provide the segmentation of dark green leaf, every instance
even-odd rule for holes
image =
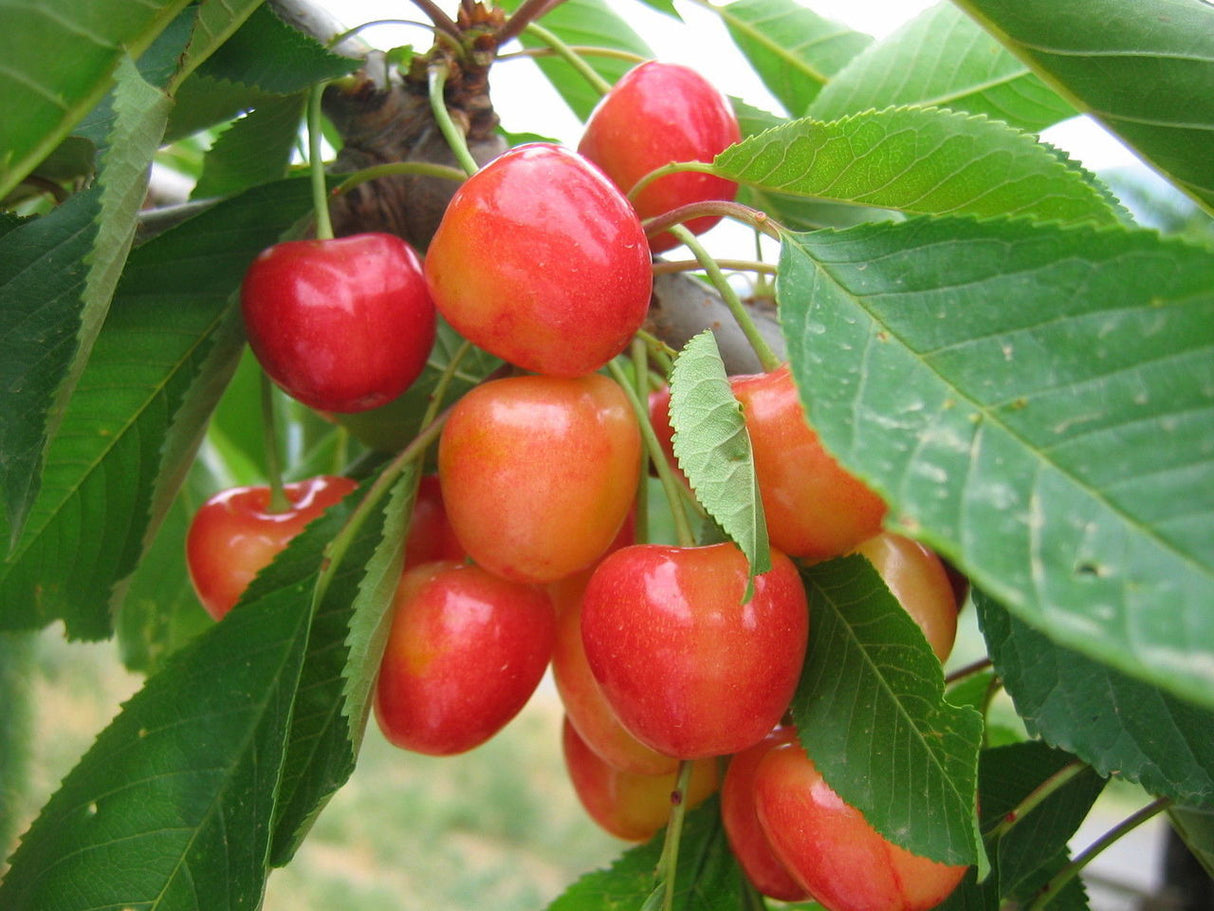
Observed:
[[[807,112],[817,119],[826,121],[861,111],[899,105],[937,106],[986,116],[1028,131],[1037,131],[1075,115],[1074,109],[952,3],[944,2],[931,7],[886,38],[863,51],[823,89]]]
[[[1214,211],[1214,157],[1210,153],[1210,138],[1214,125],[1214,4],[1189,0],[1154,0],[1147,11],[1131,0],[1089,0],[1061,5],[1051,0],[959,0],[959,4],[1082,111],[1089,113],[1210,211]]]
[[[982,734],[982,716],[971,709],[953,706],[945,700],[942,671],[922,632],[864,557],[852,556],[811,566],[803,571],[810,603],[811,627],[808,654],[791,710],[803,744],[829,785],[883,836],[917,854],[950,864],[975,864],[984,856],[976,826],[978,756]]]
[[[894,108],[881,111],[869,111],[826,123],[810,119],[793,121],[742,141],[716,156],[713,169],[722,176],[768,191],[925,214],[1020,215],[1065,222],[1113,223],[1118,215],[1084,174],[1031,136],[981,116],[963,114],[936,108]]]
[[[995,666],[1030,733],[1081,757],[1103,775],[1115,775],[1141,784],[1150,793],[1173,798],[1181,803],[1214,807],[1214,712],[1201,709],[1157,688],[1127,676],[1074,651],[1059,646],[1006,611],[980,591],[975,591],[975,604]]]
[[[256,190],[212,209],[138,248],[132,255],[106,322],[48,453],[43,486],[33,506],[20,546],[0,568],[0,628],[28,628],[63,619],[71,637],[100,638],[111,633],[111,600],[116,584],[133,570],[151,532],[169,508],[210,410],[233,368],[242,342],[238,316],[229,304],[249,261],[312,205],[307,181],[293,181]]]
[[[220,135],[204,158],[203,171],[192,193],[194,199],[236,194],[257,185],[285,178],[298,139],[306,98],[303,94],[265,99],[246,115],[238,119]]]
[[[766,525],[757,483],[753,454],[740,403],[734,396],[712,332],[707,330],[689,340],[674,362],[670,378],[670,418],[673,431],[673,447],[680,466],[703,507],[747,557],[750,575],[746,595],[749,599],[754,576],[770,571],[771,563]]]
[[[687,814],[681,839],[673,911],[734,911],[739,908],[742,891],[742,875],[729,849],[720,819],[718,800],[714,797]],[[649,842],[626,852],[607,869],[584,875],[548,906],[548,911],[637,911],[655,888],[655,875],[665,836],[663,829]]]
[[[71,0],[42,0],[34,5],[20,0],[0,0],[0,60],[5,61],[0,73],[0,148],[6,151],[0,159],[0,198],[4,197],[67,136],[73,126],[104,97],[113,85],[118,64],[126,57],[137,58],[186,4],[187,0],[149,0],[137,4],[121,0],[95,0],[84,4]]]
[[[262,0],[202,0],[197,7],[197,14],[192,36],[181,62],[180,72],[183,76],[194,70],[221,47],[249,18],[251,14],[264,13],[265,9]]]
[[[1214,878],[1214,809],[1200,809],[1188,807],[1176,807],[1169,811],[1171,819],[1177,831],[1190,851],[1210,876]]]
[[[811,102],[832,77],[871,42],[871,37],[824,18],[794,0],[739,0],[716,9],[736,44],[768,88],[791,116],[798,117],[805,114]]]
[[[255,580],[245,601],[180,653],[131,700],[64,781],[22,841],[0,890],[0,906],[9,911],[54,911],[138,907],[208,911],[258,907],[264,887],[278,785],[312,621],[310,602],[324,548],[349,512],[344,505],[336,507],[294,539],[272,566]]]
[[[892,508],[887,525],[928,542],[1015,614],[1059,643],[1209,708],[1214,705],[1214,452],[1208,430],[1214,411],[1214,253],[1148,232],[1035,225],[1028,221],[916,220],[786,237],[777,288],[788,352],[810,421],[836,458],[880,492]]]

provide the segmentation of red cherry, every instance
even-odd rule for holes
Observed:
[[[626,194],[640,178],[657,168],[676,161],[711,161],[721,151],[740,140],[739,124],[728,99],[696,71],[680,65],[648,61],[627,72],[598,104],[588,120],[578,151],[601,167]],[[664,176],[645,187],[634,200],[642,220],[694,202],[735,199],[737,183],[709,174],[689,172]],[[718,216],[695,218],[685,224],[693,234],[701,234],[720,221]],[[649,240],[652,251],[661,252],[680,243],[671,233],[664,233]]]
[[[376,685],[375,712],[381,731],[390,742],[402,748],[431,755],[448,755],[464,752],[484,743],[519,713],[536,688],[550,661],[555,633],[555,615],[549,599],[541,589],[501,579],[474,565],[440,561],[419,566],[403,573],[392,604],[392,622]]]
[[[723,544],[688,548],[649,544],[624,548],[606,557],[593,573],[583,598],[582,631],[587,660],[617,718],[637,739],[662,754],[688,759],[735,753],[760,741],[780,720],[796,688],[807,644],[809,616],[805,591],[793,562],[777,551],[772,552],[772,570],[754,579],[754,596],[743,604],[747,580],[747,559],[733,543]]]
[[[964,866],[947,865],[913,854],[885,839],[873,829],[859,812],[845,803],[826,783],[799,743],[776,746],[761,760],[754,774],[754,800],[760,820],[774,851],[794,878],[829,911],[925,911],[939,904],[952,893],[968,869]]]
[[[433,474],[421,477],[413,506],[405,545],[404,570],[421,564],[443,560],[459,562],[466,558],[466,552],[456,536],[447,517],[438,476]]]
[[[389,234],[369,233],[335,239],[288,241],[266,249],[252,262],[241,288],[242,309],[250,345],[266,373],[292,397],[317,410],[341,413],[361,411],[383,405],[403,393],[421,374],[435,339],[436,317],[417,254],[403,240]]]
[[[214,619],[219,620],[235,605],[253,578],[309,523],[356,488],[356,482],[342,477],[321,476],[284,485],[284,492],[291,506],[283,512],[269,512],[270,492],[267,486],[252,486],[228,489],[209,498],[197,511],[188,530],[186,545],[187,564],[191,580],[202,605]]]
[[[455,194],[427,251],[425,274],[438,309],[460,334],[485,350],[529,371],[568,378],[594,372],[625,348],[646,317],[652,291],[650,252],[638,218],[626,199],[597,168],[572,151],[544,142],[517,147],[489,163],[464,183]]]

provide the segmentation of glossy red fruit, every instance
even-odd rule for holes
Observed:
[[[680,65],[648,60],[626,73],[597,105],[588,120],[578,151],[601,167],[623,192],[628,193],[640,178],[659,167],[678,161],[711,161],[720,152],[740,139],[739,125],[728,99],[698,72]],[[689,172],[664,176],[642,189],[634,203],[642,220],[694,202],[735,199],[737,183],[709,174]],[[694,218],[685,225],[694,234],[701,234],[719,221],[717,216]],[[649,241],[655,253],[678,245],[676,237],[665,232]]]
[[[946,865],[911,853],[880,836],[856,809],[844,803],[825,781],[799,744],[787,744],[772,749],[760,762],[753,778],[756,810],[773,849],[795,879],[829,911],[927,911],[948,898],[965,874],[966,866]]]
[[[517,366],[542,374],[569,377],[592,373],[624,349],[645,320],[652,292],[650,253],[640,222],[627,200],[599,170],[574,152],[546,142],[515,147],[469,178],[455,194],[428,249],[424,271],[439,312],[469,341]]]
[[[309,523],[356,488],[356,482],[342,477],[320,476],[284,485],[284,491],[291,508],[281,512],[269,512],[270,492],[267,486],[253,486],[227,489],[209,498],[197,511],[188,530],[186,545],[187,567],[195,590],[203,606],[214,619],[219,620],[235,605],[251,581]]]
[[[787,708],[797,684],[807,644],[809,617],[806,595],[795,565],[779,551],[772,551],[772,570],[756,578],[754,596],[743,604],[747,578],[747,561],[735,544],[721,544],[689,548],[650,544],[627,547],[606,557],[592,575],[583,599],[582,634],[589,666],[618,719],[639,740],[660,753],[686,759],[735,753],[758,742],[776,725]]]
[[[789,369],[785,365],[770,373],[731,377],[732,390],[741,404],[753,449],[756,475],[772,545],[795,557],[820,560],[842,555],[879,532],[887,509],[880,497],[845,469],[824,449],[817,435],[809,426]]]
[[[870,561],[897,600],[919,625],[937,657],[942,664],[948,659],[956,638],[958,613],[954,588],[941,560],[928,548],[908,538],[884,531],[855,548]]]
[[[568,774],[578,797],[588,815],[606,831],[622,839],[636,841],[647,840],[667,823],[672,805],[671,798],[677,783],[677,771],[654,775],[643,775],[622,771],[611,766],[589,748],[566,718],[562,730],[563,753]],[[704,759],[696,762],[691,774],[691,781],[684,801],[689,809],[696,806],[717,790],[720,781],[716,759]]]
[[[438,452],[439,473],[449,522],[474,562],[505,578],[532,583],[549,583],[589,567],[608,549],[632,508],[639,479],[641,444],[639,426],[624,391],[602,374],[571,378],[529,375],[494,380],[476,387],[455,404],[443,429]]]
[[[314,409],[338,413],[362,411],[385,404],[403,393],[421,374],[435,339],[436,315],[417,254],[403,240],[389,234],[369,233],[334,239],[289,241],[268,248],[253,261],[242,283],[241,302],[249,343],[266,373],[291,396]]]
[[[538,588],[504,580],[470,564],[440,561],[419,566],[403,573],[392,604],[393,618],[376,685],[374,709],[381,730],[388,740],[401,748],[432,755],[447,755],[465,752],[485,742],[515,717],[532,695],[550,660],[555,633],[555,614],[546,593]]]
[[[440,481],[435,473],[420,478],[405,545],[404,570],[421,564],[442,560],[458,562],[464,560],[467,555],[450,524],[442,497]]]
[[[808,891],[794,880],[783,863],[775,854],[758,817],[754,797],[754,779],[759,763],[775,746],[796,741],[795,728],[781,726],[775,729],[756,745],[731,757],[721,788],[720,804],[722,823],[733,853],[752,884],[764,895],[786,902],[806,901],[810,898]]]

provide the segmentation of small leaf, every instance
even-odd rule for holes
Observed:
[[[722,19],[735,43],[771,92],[793,117],[803,116],[822,87],[872,41],[871,37],[824,18],[794,0],[738,0],[714,9]]]
[[[807,111],[816,119],[826,121],[865,110],[907,105],[934,106],[983,115],[1033,133],[1075,115],[1075,109],[1055,93],[1010,52],[951,3],[936,3],[881,41],[869,46],[827,85]]]
[[[670,417],[673,430],[673,449],[680,466],[702,505],[747,557],[750,570],[746,599],[751,595],[754,576],[770,571],[771,561],[765,520],[757,483],[753,454],[740,403],[734,396],[711,329],[705,331],[688,341],[675,361],[670,378]]]
[[[880,493],[892,509],[887,524],[932,545],[1009,610],[1056,642],[1209,709],[1214,705],[1214,450],[1208,430],[1214,406],[1214,252],[1144,231],[1047,226],[1026,221],[914,220],[785,237],[777,289],[789,358],[808,418],[833,456]]]
[[[299,138],[299,131],[304,111],[305,95],[272,97],[262,102],[220,134],[204,158],[202,173],[190,197],[194,199],[233,195],[257,185],[286,177],[292,154]]]
[[[802,676],[791,709],[802,743],[830,786],[886,838],[915,853],[949,864],[976,864],[985,857],[977,829],[975,802],[983,717],[973,709],[954,706],[945,700],[942,671],[920,628],[897,601],[868,561],[856,554],[803,569],[813,626]]]
[[[1030,734],[1069,751],[1088,762],[1102,775],[1114,775],[1139,783],[1151,794],[1170,797],[1183,804],[1214,807],[1214,712],[1203,710],[1055,643],[1011,615],[979,590],[974,599],[994,663]]]
[[[978,216],[1023,215],[1050,221],[1113,223],[1118,214],[1084,174],[1031,136],[985,117],[932,108],[899,108],[859,113],[837,121],[796,120],[742,141],[717,155],[713,171],[724,177],[768,191],[898,210],[910,214],[970,214]]]

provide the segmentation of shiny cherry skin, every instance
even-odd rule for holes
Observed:
[[[592,374],[574,378],[528,375],[493,380],[477,386],[455,404],[442,431],[438,451],[439,474],[448,518],[461,544],[476,563],[507,579],[546,584],[589,567],[608,549],[632,508],[639,479],[641,448],[640,428],[623,390],[604,375]]]
[[[587,813],[604,830],[624,840],[645,841],[667,823],[672,805],[671,798],[677,782],[677,771],[653,775],[645,775],[622,771],[610,765],[589,748],[566,718],[562,728],[562,743],[566,769],[578,797]],[[716,759],[704,759],[694,763],[688,792],[684,799],[688,808],[694,808],[719,788],[719,774]]]
[[[947,571],[938,556],[925,546],[908,538],[888,532],[883,532],[856,547],[856,551],[866,557],[882,577],[892,594],[919,625],[941,664],[948,660],[956,637],[958,613],[955,592]]]
[[[732,392],[742,405],[754,455],[756,475],[772,545],[791,556],[819,560],[837,557],[879,533],[887,508],[879,496],[847,471],[827,452],[808,423],[788,366],[783,366],[769,373],[731,377]]]
[[[914,854],[886,840],[872,828],[859,812],[848,805],[828,786],[799,743],[789,743],[775,747],[761,760],[754,774],[754,798],[758,816],[774,850],[791,874],[827,911],[926,911],[947,899],[964,876],[967,867],[940,863]]]
[[[214,619],[219,620],[235,605],[253,578],[273,560],[304,527],[355,489],[357,483],[344,477],[320,476],[283,485],[290,508],[281,512],[270,512],[270,489],[265,486],[247,486],[221,491],[205,501],[195,514],[188,529],[186,544],[187,566],[192,584],[203,606]]]
[[[439,312],[467,340],[513,364],[536,373],[565,377],[580,376],[597,370],[626,347],[646,317],[652,290],[650,252],[639,219],[622,193],[595,167],[575,152],[549,143],[523,144],[495,159],[459,186],[426,253],[425,274]]]
[[[487,741],[520,712],[542,679],[551,656],[555,632],[555,613],[543,589],[504,580],[470,564],[440,561],[415,567],[402,574],[392,605],[392,621],[376,684],[374,707],[379,726],[388,741],[404,749],[431,755],[450,755],[465,752]]]
[[[775,746],[795,741],[796,733],[793,727],[779,726],[757,744],[731,757],[722,783],[720,795],[721,820],[732,851],[752,884],[764,895],[786,902],[798,902],[810,899],[808,891],[794,880],[783,863],[775,854],[758,817],[754,799],[754,776],[760,762]]]
[[[760,741],[778,722],[788,706],[799,678],[807,645],[810,621],[806,595],[795,565],[781,552],[772,550],[772,570],[755,578],[753,598],[743,603],[747,579],[747,559],[733,543],[693,547],[646,544],[624,548],[604,558],[591,577],[582,600],[582,631],[587,660],[617,718],[636,738],[658,752],[684,760],[735,753]]]
[[[711,161],[721,151],[740,140],[740,127],[728,99],[698,72],[680,65],[648,60],[627,72],[601,100],[588,120],[577,150],[600,167],[627,194],[640,178],[657,168],[676,161]],[[735,199],[737,183],[709,174],[689,172],[664,176],[641,190],[634,203],[641,219],[658,216],[688,203]],[[693,234],[702,234],[718,222],[719,216],[704,216],[687,221],[686,226]],[[680,242],[668,231],[649,240],[654,253],[670,249]]]
[[[427,289],[418,255],[401,239],[384,233],[365,233],[336,239],[287,241],[269,248],[254,258],[241,287],[241,303],[249,343],[266,373],[290,396],[317,410],[338,413],[357,412],[380,406],[402,394],[422,373],[436,336],[436,311]]]
[[[420,478],[410,518],[410,523],[405,545],[404,570],[420,564],[443,560],[460,562],[464,560],[467,555],[450,524],[442,497],[440,481],[436,474],[428,474]]]

